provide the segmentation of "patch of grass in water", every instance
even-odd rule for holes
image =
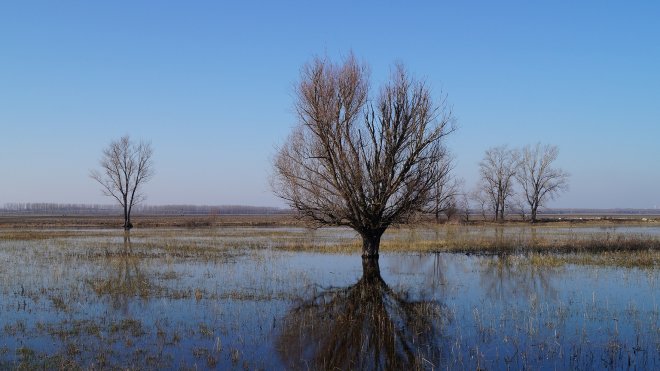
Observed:
[[[142,324],[139,320],[127,318],[120,321],[121,322],[116,322],[111,324],[109,330],[111,334],[120,333],[129,333],[134,337],[138,337],[146,333],[143,331]]]

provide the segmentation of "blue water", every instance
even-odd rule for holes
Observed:
[[[379,263],[382,284],[365,284],[361,257],[354,255],[304,253],[262,249],[235,252],[231,259],[207,259],[141,254],[139,248],[130,256],[87,257],[85,244],[66,246],[70,242],[34,241],[4,241],[0,243],[0,355],[0,368],[17,366],[22,360],[52,367],[60,355],[82,367],[135,366],[139,368],[177,368],[181,366],[207,368],[300,368],[320,362],[332,362],[327,346],[342,344],[352,366],[372,368],[418,361],[421,368],[550,369],[613,368],[659,369],[660,365],[660,270],[569,265],[554,267],[532,266],[524,256],[505,258],[455,254],[382,254]],[[93,289],[105,283],[127,289],[112,294]],[[394,337],[392,342],[374,340],[381,331]],[[30,360],[19,350],[28,348],[35,353]],[[413,349],[414,358],[406,358],[406,347]],[[366,351],[353,352],[356,343]],[[58,298],[66,307],[57,306]]]

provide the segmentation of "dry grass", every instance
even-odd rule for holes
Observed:
[[[591,235],[589,236],[576,236],[563,239],[557,238],[529,238],[517,236],[513,236],[498,238],[470,237],[461,237],[437,240],[430,240],[408,241],[396,240],[384,241],[381,247],[382,251],[403,252],[407,251],[424,252],[449,252],[493,254],[542,252],[547,253],[614,252],[626,252],[646,250],[660,250],[660,240],[654,237],[634,236],[625,236],[619,235],[614,238]]]
[[[262,215],[138,215],[132,217],[133,224],[138,228],[203,228],[226,227],[305,227],[306,224],[297,219],[294,214]],[[0,230],[34,229],[53,228],[78,228],[82,229],[101,228],[120,229],[123,221],[120,215],[89,216],[83,215],[42,216],[34,215],[7,216],[0,216]],[[544,228],[553,227],[578,227],[582,226],[651,225],[660,226],[660,216],[641,216],[633,215],[617,217],[599,216],[569,216],[563,215],[549,217],[540,220],[536,225]],[[516,226],[529,226],[528,222],[519,220],[514,216],[504,223],[497,223],[475,217],[466,225],[471,226],[495,226],[499,227]],[[422,216],[415,219],[408,227],[437,228],[435,220],[427,216]],[[453,220],[450,224],[457,224]]]
[[[543,254],[555,257],[532,260],[539,264],[555,264],[540,261],[560,260],[571,263],[653,267],[660,266],[660,236],[651,234],[622,234],[604,224],[588,224],[585,228],[573,226],[568,228],[552,223],[533,227],[518,223],[505,225],[435,225],[423,224],[412,228],[406,226],[388,229],[381,243],[381,253],[436,253],[441,252],[496,255],[527,254]],[[252,227],[136,229],[130,233],[132,242],[130,256],[134,258],[161,258],[171,259],[184,258],[205,261],[227,261],[251,251],[269,249],[337,254],[357,254],[361,252],[361,242],[356,233],[348,229],[336,228],[309,229],[298,227]],[[119,243],[124,235],[121,229],[78,229],[44,228],[40,229],[0,229],[0,241],[42,241],[60,246],[70,255],[86,259],[124,258],[126,253]],[[103,291],[102,283],[97,282],[94,288]],[[603,228],[601,232],[593,232],[596,226]],[[69,249],[72,243],[77,249]],[[143,286],[138,292],[146,291]]]

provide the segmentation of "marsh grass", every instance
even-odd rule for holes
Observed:
[[[532,258],[530,262],[535,264],[552,265],[568,263],[577,264],[652,267],[660,265],[660,238],[654,235],[632,234],[618,234],[607,231],[602,233],[583,233],[578,227],[567,232],[553,234],[555,227],[541,228],[542,232],[536,233],[523,229],[523,233],[514,233],[500,227],[490,229],[481,227],[477,228],[449,226],[451,227],[422,229],[396,228],[386,232],[381,243],[381,252],[388,253],[458,253],[484,255],[498,255],[531,254]],[[278,250],[316,252],[334,254],[355,254],[361,252],[361,245],[358,238],[350,236],[351,232],[346,230],[340,238],[332,239],[318,231],[311,231],[306,239],[296,237],[297,232],[289,232],[294,238],[275,234],[267,235],[270,247]],[[224,246],[258,248],[260,244],[244,243],[234,235],[235,240]],[[259,237],[251,236],[243,236],[247,239]]]
[[[577,264],[652,267],[660,265],[660,234],[644,234],[644,228],[638,226],[640,233],[618,233],[607,224],[600,225],[602,231],[593,233],[594,223],[589,223],[587,230],[573,224],[568,229],[561,223],[551,223],[533,227],[516,225],[511,226],[491,225],[466,226],[456,225],[422,225],[417,228],[404,227],[392,228],[386,232],[381,243],[381,253],[438,253],[442,252],[497,255],[506,254],[545,254],[546,256],[534,255],[530,261],[535,264],[551,265],[565,263]],[[147,259],[172,261],[181,259],[211,262],[230,262],[248,254],[250,250],[274,249],[283,251],[337,254],[355,254],[361,250],[360,241],[356,233],[348,229],[337,228],[309,229],[297,227],[272,228],[268,227],[228,227],[223,228],[189,229],[155,229],[137,230],[131,233],[132,243],[131,259]],[[73,258],[102,260],[126,257],[126,253],[117,242],[122,237],[119,232],[108,230],[0,230],[0,240],[21,242],[43,241],[59,245],[65,253]],[[114,289],[95,281],[94,285],[99,292],[117,290],[135,291],[135,287],[118,287]],[[171,271],[159,273],[161,279],[176,279],[176,272]],[[145,293],[149,290],[144,281],[136,281],[137,291]],[[77,250],[70,247],[78,245]]]

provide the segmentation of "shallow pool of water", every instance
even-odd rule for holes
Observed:
[[[182,245],[168,246],[167,238],[145,235],[131,242],[115,237],[0,241],[0,367],[99,367],[176,368],[180,367],[281,369],[286,368],[425,368],[546,369],[619,368],[658,369],[660,365],[660,272],[656,269],[572,265],[538,266],[525,256],[496,257],[459,254],[383,254],[377,263],[363,260],[357,255],[292,252],[269,248],[225,248],[219,236],[191,249],[184,245],[195,237],[187,234]]]

